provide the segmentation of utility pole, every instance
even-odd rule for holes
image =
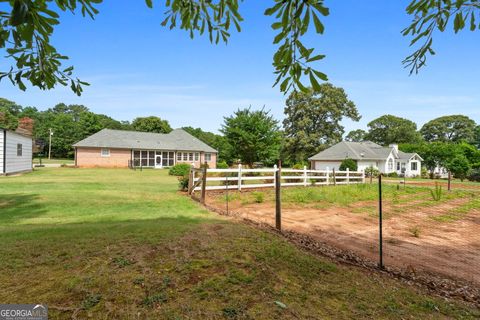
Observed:
[[[51,144],[53,132],[51,128],[49,130],[49,146],[48,157],[50,161],[51,158]]]

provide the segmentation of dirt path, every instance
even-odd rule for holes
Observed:
[[[449,201],[433,207],[408,208],[405,213],[395,214],[384,220],[384,258],[385,264],[407,269],[411,271],[433,273],[473,282],[476,286],[480,286],[480,211],[471,211],[457,221],[441,222],[431,218],[444,214],[469,200],[464,198]],[[333,207],[320,209],[308,207],[294,207],[290,205],[284,207],[282,211],[282,224],[284,228],[299,232],[306,233],[316,239],[343,250],[351,250],[362,256],[374,260],[378,259],[378,221],[375,216],[364,213],[354,213],[351,208]],[[238,202],[230,203],[230,209],[245,218],[274,225],[274,203],[266,203],[242,205]],[[209,202],[220,209],[224,209],[223,205],[211,198]],[[372,202],[370,206],[377,205]],[[386,212],[390,209],[387,205]]]

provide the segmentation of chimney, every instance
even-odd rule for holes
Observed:
[[[398,144],[390,144],[389,146],[390,148],[394,148],[397,153],[398,151]]]
[[[16,130],[16,132],[27,135],[32,136],[33,136],[34,120],[28,117],[23,117],[18,120],[18,126]]]

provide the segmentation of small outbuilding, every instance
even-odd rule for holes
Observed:
[[[33,148],[32,137],[29,135],[0,128],[0,175],[7,175],[12,174],[32,171],[32,150]]]

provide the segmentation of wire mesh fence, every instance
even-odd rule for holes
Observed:
[[[350,253],[383,267],[394,268],[413,274],[419,274],[457,281],[480,288],[480,188],[448,190],[446,186],[425,185],[401,181],[381,181],[382,177],[374,179],[372,184],[362,173],[358,183],[351,183],[352,172],[337,177],[334,184],[332,179],[333,169],[327,179],[325,172],[317,172],[319,177],[315,183],[309,183],[313,172],[307,172],[307,184],[303,170],[282,169],[278,180],[268,171],[253,171],[257,180],[242,178],[247,183],[260,180],[269,187],[257,188],[245,188],[244,184],[239,188],[236,168],[219,176],[220,172],[215,173],[217,179],[209,180],[210,176],[206,177],[205,202],[216,209],[248,219],[307,235],[319,242],[342,251]],[[220,183],[213,188],[209,189],[209,183]],[[275,181],[280,182],[276,189]]]

